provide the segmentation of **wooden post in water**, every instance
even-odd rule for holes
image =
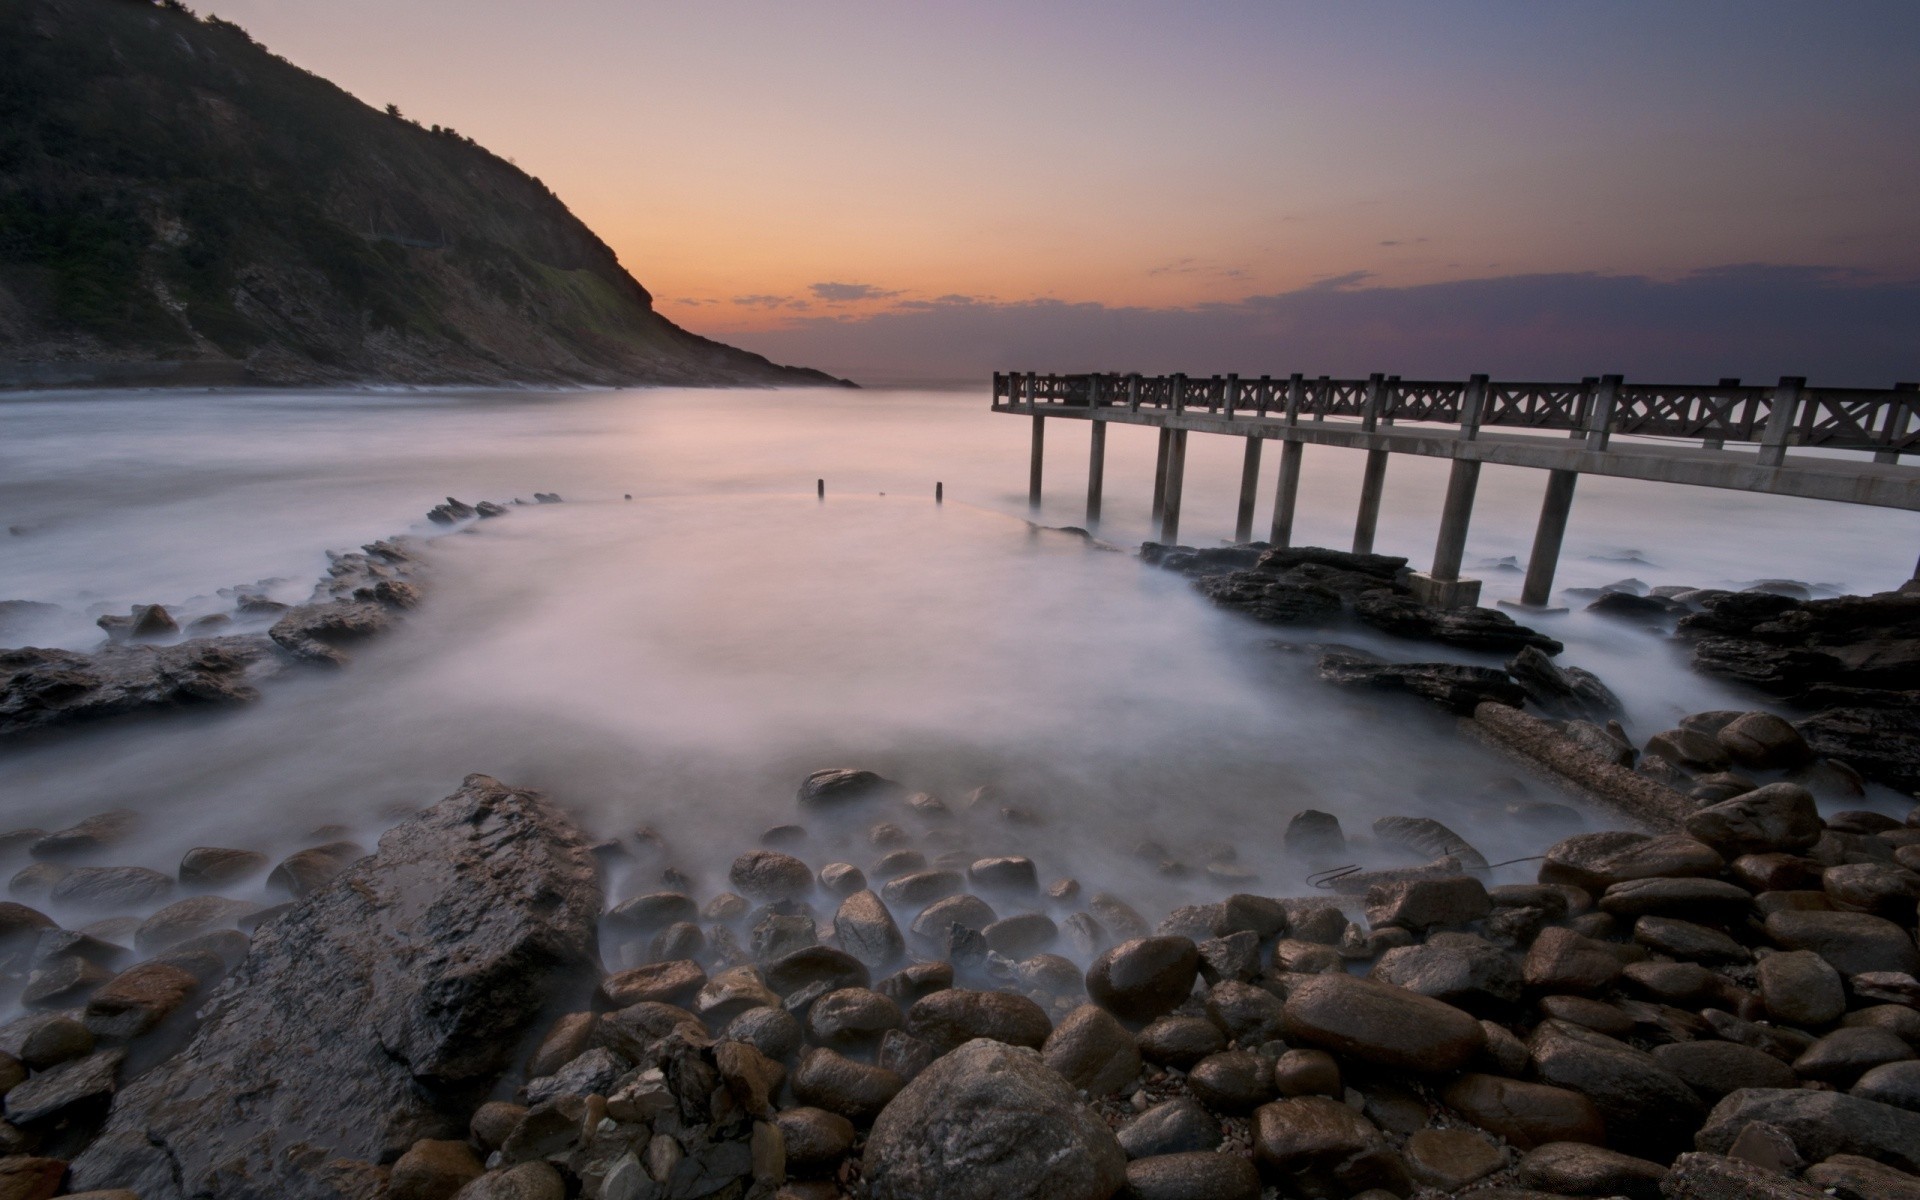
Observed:
[[[816,480],[816,494],[818,499],[824,499],[824,478]]]
[[[1255,507],[1255,496],[1260,466],[1262,439],[1250,436],[1245,439],[1245,447],[1236,523],[1235,542],[1242,543],[1250,541]]]
[[[1550,602],[1553,581],[1579,473],[1571,470],[1551,470],[1548,475],[1548,481],[1521,597],[1522,605],[1544,609]]]
[[[1107,427],[1107,422],[1099,420],[1091,421],[1086,520],[1089,529],[1097,525],[1100,519],[1104,473],[1104,455]]]
[[[1044,450],[1044,431],[1045,416],[1036,412],[1032,417],[1029,499],[1030,509],[1037,509],[1041,506]]]
[[[935,500],[937,505],[943,503],[943,493],[944,487],[943,482],[936,481]]]
[[[1386,449],[1372,449],[1367,452],[1367,459],[1363,475],[1362,489],[1352,549],[1355,554],[1370,554],[1373,550],[1376,527],[1384,489],[1384,480],[1389,454]]]
[[[1294,519],[1304,443],[1292,439],[1282,442],[1282,453],[1269,541],[1275,548],[1284,548],[1290,545],[1292,527]]]
[[[1160,539],[1163,544],[1177,545],[1184,469],[1184,455],[1186,443],[1186,430],[1173,430],[1169,448],[1166,488]]]
[[[1167,472],[1173,431],[1165,427],[1159,430],[1151,513],[1151,520],[1158,521],[1163,514],[1165,503]]]

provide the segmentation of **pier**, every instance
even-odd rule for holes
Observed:
[[[1920,511],[1920,468],[1901,465],[1901,455],[1920,455],[1920,384],[1902,383],[1890,389],[1816,388],[1793,376],[1763,387],[1728,378],[1707,386],[1628,383],[1618,374],[1568,382],[1499,382],[1477,375],[1463,381],[1412,381],[1376,374],[1364,379],[1114,374],[1003,373],[993,375],[992,409],[1032,418],[1029,503],[1038,506],[1043,489],[1045,421],[1051,417],[1093,422],[1087,496],[1087,523],[1098,523],[1105,481],[1104,458],[1108,424],[1139,425],[1159,431],[1152,509],[1162,543],[1177,543],[1188,434],[1199,433],[1245,438],[1235,541],[1251,542],[1263,442],[1279,441],[1280,466],[1268,543],[1290,545],[1302,459],[1307,444],[1353,449],[1366,455],[1352,549],[1371,553],[1390,457],[1397,453],[1450,459],[1451,468],[1431,569],[1414,577],[1415,592],[1437,608],[1477,604],[1481,583],[1459,575],[1482,463],[1534,468],[1545,473],[1544,499],[1519,603],[1546,607],[1580,475],[1604,475]],[[1814,449],[1852,454],[1789,453]]]

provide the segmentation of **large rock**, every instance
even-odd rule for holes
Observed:
[[[1840,1154],[1856,1154],[1886,1162],[1910,1172],[1920,1170],[1920,1113],[1841,1093],[1797,1089],[1745,1089],[1732,1093],[1715,1106],[1695,1138],[1697,1149],[1724,1155],[1747,1124],[1758,1120],[1776,1126],[1788,1135],[1801,1154],[1814,1161]]]
[[[1446,1104],[1480,1127],[1498,1135],[1521,1150],[1558,1142],[1600,1143],[1605,1133],[1604,1119],[1591,1100],[1579,1092],[1545,1084],[1525,1082],[1487,1074],[1467,1074],[1456,1081],[1442,1094]]]
[[[378,852],[258,931],[248,956],[209,999],[201,1027],[186,1048],[121,1091],[100,1137],[73,1164],[74,1188],[130,1186],[148,1200],[263,1196],[332,1198],[315,1169],[326,1159],[391,1161],[422,1137],[445,1137],[486,1094],[542,1011],[598,975],[594,933],[602,902],[593,858],[581,833],[545,799],[475,774],[459,791],[384,835]]]
[[[1479,1014],[1500,1013],[1520,999],[1522,982],[1519,962],[1514,956],[1469,933],[1438,934],[1425,943],[1391,949],[1382,956],[1371,973],[1371,977]]]
[[[1095,1096],[1110,1094],[1133,1082],[1142,1069],[1142,1059],[1134,1038],[1110,1012],[1088,1003],[1071,1011],[1047,1037],[1042,1049],[1042,1060],[1076,1088]]]
[[[1392,663],[1371,654],[1345,649],[1323,651],[1317,662],[1317,676],[1323,681],[1339,685],[1408,693],[1430,701],[1457,715],[1470,715],[1480,703],[1497,703],[1517,708],[1524,704],[1527,694],[1500,669],[1447,662]]]
[[[1843,976],[1882,971],[1920,975],[1920,951],[1907,931],[1890,921],[1866,913],[1782,910],[1768,916],[1765,923],[1766,934],[1783,948],[1815,952]]]
[[[258,698],[257,679],[273,670],[277,659],[274,643],[262,634],[197,639],[173,645],[111,645],[92,654],[56,649],[29,648],[0,650],[0,736],[33,728],[110,717],[143,710],[239,705]]]
[[[870,890],[858,890],[841,902],[834,919],[834,934],[842,949],[870,967],[884,967],[904,954],[904,939],[889,910],[879,896]]]
[[[1544,1144],[1527,1154],[1518,1165],[1515,1182],[1540,1191],[1571,1196],[1622,1196],[1637,1200],[1660,1200],[1660,1184],[1667,1174],[1666,1168],[1659,1163],[1580,1143],[1565,1142]]]
[[[1693,838],[1676,835],[1651,836],[1625,831],[1607,831],[1574,835],[1550,846],[1538,874],[1541,884],[1571,884],[1598,896],[1617,883],[1652,877],[1710,877],[1718,874],[1725,862],[1713,848]]]
[[[1288,1039],[1387,1067],[1426,1072],[1446,1072],[1464,1067],[1485,1046],[1485,1033],[1476,1019],[1456,1007],[1385,984],[1340,973],[1309,977],[1293,986],[1284,1005]]]
[[[1702,809],[1687,818],[1685,827],[1688,834],[1732,857],[1751,853],[1788,852],[1809,848],[1819,841],[1823,829],[1812,794],[1796,784],[1776,782]]]
[[[1175,1008],[1191,994],[1199,969],[1199,954],[1193,941],[1182,936],[1156,936],[1126,941],[1099,956],[1088,971],[1086,982],[1088,994],[1096,1003],[1126,1020],[1145,1022]]]
[[[1684,1141],[1704,1107],[1690,1086],[1649,1054],[1623,1042],[1566,1022],[1548,1019],[1536,1028],[1528,1043],[1536,1075],[1543,1082],[1578,1092],[1590,1098],[1605,1118],[1609,1143],[1636,1149],[1672,1148]]]
[[[1043,1065],[1036,1052],[978,1039],[939,1059],[889,1103],[874,1124],[864,1152],[863,1173],[872,1200],[1108,1200],[1125,1182],[1126,1158],[1106,1124],[1080,1101],[1065,1081]]]

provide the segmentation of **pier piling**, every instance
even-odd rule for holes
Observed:
[[[1104,476],[1104,459],[1107,424],[1095,421],[1091,427],[1087,492],[1086,523],[1090,529],[1098,524],[1100,517]]]
[[[1261,452],[1261,439],[1254,437],[1246,437],[1236,523],[1235,541],[1241,543],[1250,542],[1254,516]],[[1237,391],[1237,378],[1230,377],[1232,388]]]
[[[1269,541],[1276,548],[1290,547],[1296,506],[1304,443],[1289,440],[1282,443],[1281,460]]]
[[[1164,505],[1162,513],[1161,543],[1171,545],[1178,544],[1178,532],[1184,471],[1184,458],[1186,446],[1186,430],[1172,430],[1169,444]]]
[[[1548,473],[1548,481],[1521,597],[1522,605],[1543,609],[1549,604],[1553,582],[1579,473],[1571,470],[1553,470]]]
[[[1383,495],[1385,476],[1389,454],[1388,450],[1375,448],[1367,451],[1352,551],[1357,554],[1372,554],[1378,517]]]

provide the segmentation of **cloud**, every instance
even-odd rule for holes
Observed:
[[[816,298],[834,303],[877,300],[891,298],[903,294],[897,290],[885,290],[871,284],[835,282],[819,282],[811,285],[810,290]]]
[[[736,306],[765,308],[770,309],[790,306],[795,303],[793,297],[771,294],[751,294],[733,297],[731,302]]]
[[[1174,309],[1041,299],[1009,302],[967,297],[905,302],[842,318],[796,317],[775,330],[715,331],[760,353],[862,379],[978,379],[995,369],[1225,372],[1354,376],[1379,371],[1411,378],[1462,378],[1479,371],[1506,378],[1577,378],[1611,372],[1654,383],[1710,381],[1731,375],[1765,383],[1791,373],[1831,386],[1883,386],[1920,377],[1920,355],[1911,332],[1920,326],[1920,281],[1874,281],[1849,272],[1809,266],[1751,263],[1702,270],[1673,281],[1593,273],[1510,275],[1413,286],[1365,286],[1369,273],[1349,272],[1290,291]]]

